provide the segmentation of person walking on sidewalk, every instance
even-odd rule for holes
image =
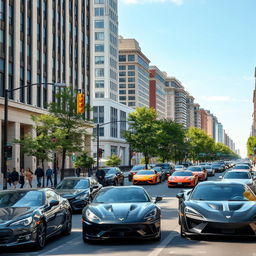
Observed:
[[[11,174],[11,178],[13,185],[14,189],[16,189],[16,187],[19,181],[19,174],[16,170],[16,168],[13,168],[13,170]]]
[[[19,182],[21,186],[19,187],[22,188],[23,188],[25,183],[25,173],[24,168],[21,168],[20,173]]]
[[[53,171],[50,167],[49,165],[48,168],[46,171],[46,175],[47,181],[46,185],[48,188],[48,184],[50,180],[51,186],[53,186],[52,178],[53,172]]]
[[[25,178],[27,183],[29,184],[30,188],[32,188],[33,173],[30,168],[27,168],[25,174]]]
[[[37,178],[37,187],[41,187],[42,185],[42,183],[41,182],[44,175],[44,173],[43,169],[39,166],[38,166],[35,171],[35,174]]]
[[[8,168],[6,176],[7,177],[7,181],[10,187],[12,186],[11,172],[9,168]]]

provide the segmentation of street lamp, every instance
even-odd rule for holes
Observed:
[[[37,83],[29,84],[16,88],[9,90],[11,89],[5,89],[4,92],[5,101],[4,102],[4,120],[3,139],[3,144],[2,163],[3,183],[3,189],[6,190],[7,188],[7,179],[6,175],[7,171],[7,149],[8,125],[8,97],[9,93],[28,87],[30,87],[36,85],[52,85],[56,87],[64,87],[67,85],[64,83],[50,83],[44,82],[46,83]]]
[[[96,135],[97,147],[96,145],[97,149],[97,171],[99,168],[99,131],[100,127],[108,124],[115,123],[119,123],[123,122],[127,123],[129,121],[125,120],[120,120],[116,121],[112,121],[104,123],[98,124],[96,126]]]

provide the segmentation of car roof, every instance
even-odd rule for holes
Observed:
[[[16,189],[12,189],[4,190],[0,191],[0,193],[7,192],[21,192],[36,191],[40,191],[44,192],[49,190],[51,191],[55,191],[51,188],[25,188],[19,189],[20,188]]]
[[[230,170],[225,173],[236,172],[248,173],[252,173],[248,170],[242,169],[237,169],[233,170]]]
[[[85,179],[89,179],[92,177],[79,177],[75,176],[71,176],[69,177],[64,177],[64,180],[72,179],[73,180],[78,180]]]
[[[205,181],[201,183],[198,183],[197,186],[208,185],[219,185],[217,184],[223,185],[224,182],[225,184],[226,185],[231,184],[229,185],[236,184],[244,185],[246,184],[236,181],[224,180],[226,181]]]
[[[110,189],[122,189],[124,190],[129,189],[133,188],[131,189],[136,189],[145,191],[145,189],[143,187],[139,186],[109,186],[101,188],[101,192],[102,191]]]

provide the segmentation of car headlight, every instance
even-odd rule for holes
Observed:
[[[12,226],[18,226],[16,225],[29,226],[32,222],[33,218],[31,217],[27,217],[29,218],[22,219],[14,222],[9,225]]]
[[[88,193],[83,193],[78,195],[74,198],[77,200],[86,200],[88,197]]]
[[[89,209],[87,209],[85,213],[86,218],[90,221],[93,222],[99,222],[100,220],[100,218]]]
[[[145,215],[144,219],[148,221],[151,221],[155,219],[157,215],[157,211],[156,208],[152,210]]]
[[[194,209],[188,206],[186,206],[184,210],[184,212],[187,218],[188,217],[193,219],[204,220],[205,218],[205,217],[197,211]]]

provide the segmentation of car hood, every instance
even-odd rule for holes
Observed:
[[[145,221],[144,218],[146,214],[153,210],[156,206],[151,202],[148,202],[144,203],[116,203],[110,204],[94,203],[89,205],[88,207],[92,212],[98,216],[100,220],[104,220],[104,222],[109,223],[123,223],[127,222],[129,223],[141,221]]]
[[[223,178],[222,181],[225,182],[237,182],[245,184],[250,184],[254,182],[250,179],[227,179]]]
[[[156,175],[157,174],[144,175],[140,175],[136,174],[135,176],[134,174],[134,179],[147,179],[153,177],[153,179]]]
[[[252,201],[201,201],[191,200],[186,202],[186,206],[188,206],[195,210],[203,216],[204,216],[205,220],[209,221],[230,223],[235,222],[242,222],[252,220],[256,221],[256,202]]]
[[[78,194],[85,193],[86,193],[90,190],[88,189],[58,189],[54,191],[56,191],[56,193],[57,193],[61,196],[65,198],[72,198],[78,195]]]
[[[173,178],[169,178],[170,181],[189,181],[195,177],[192,176],[169,176]]]
[[[6,224],[11,221],[16,221],[14,220],[19,219],[23,217],[23,216],[25,217],[28,215],[32,214],[34,210],[34,208],[30,207],[7,207],[3,208],[0,208],[0,226]]]

